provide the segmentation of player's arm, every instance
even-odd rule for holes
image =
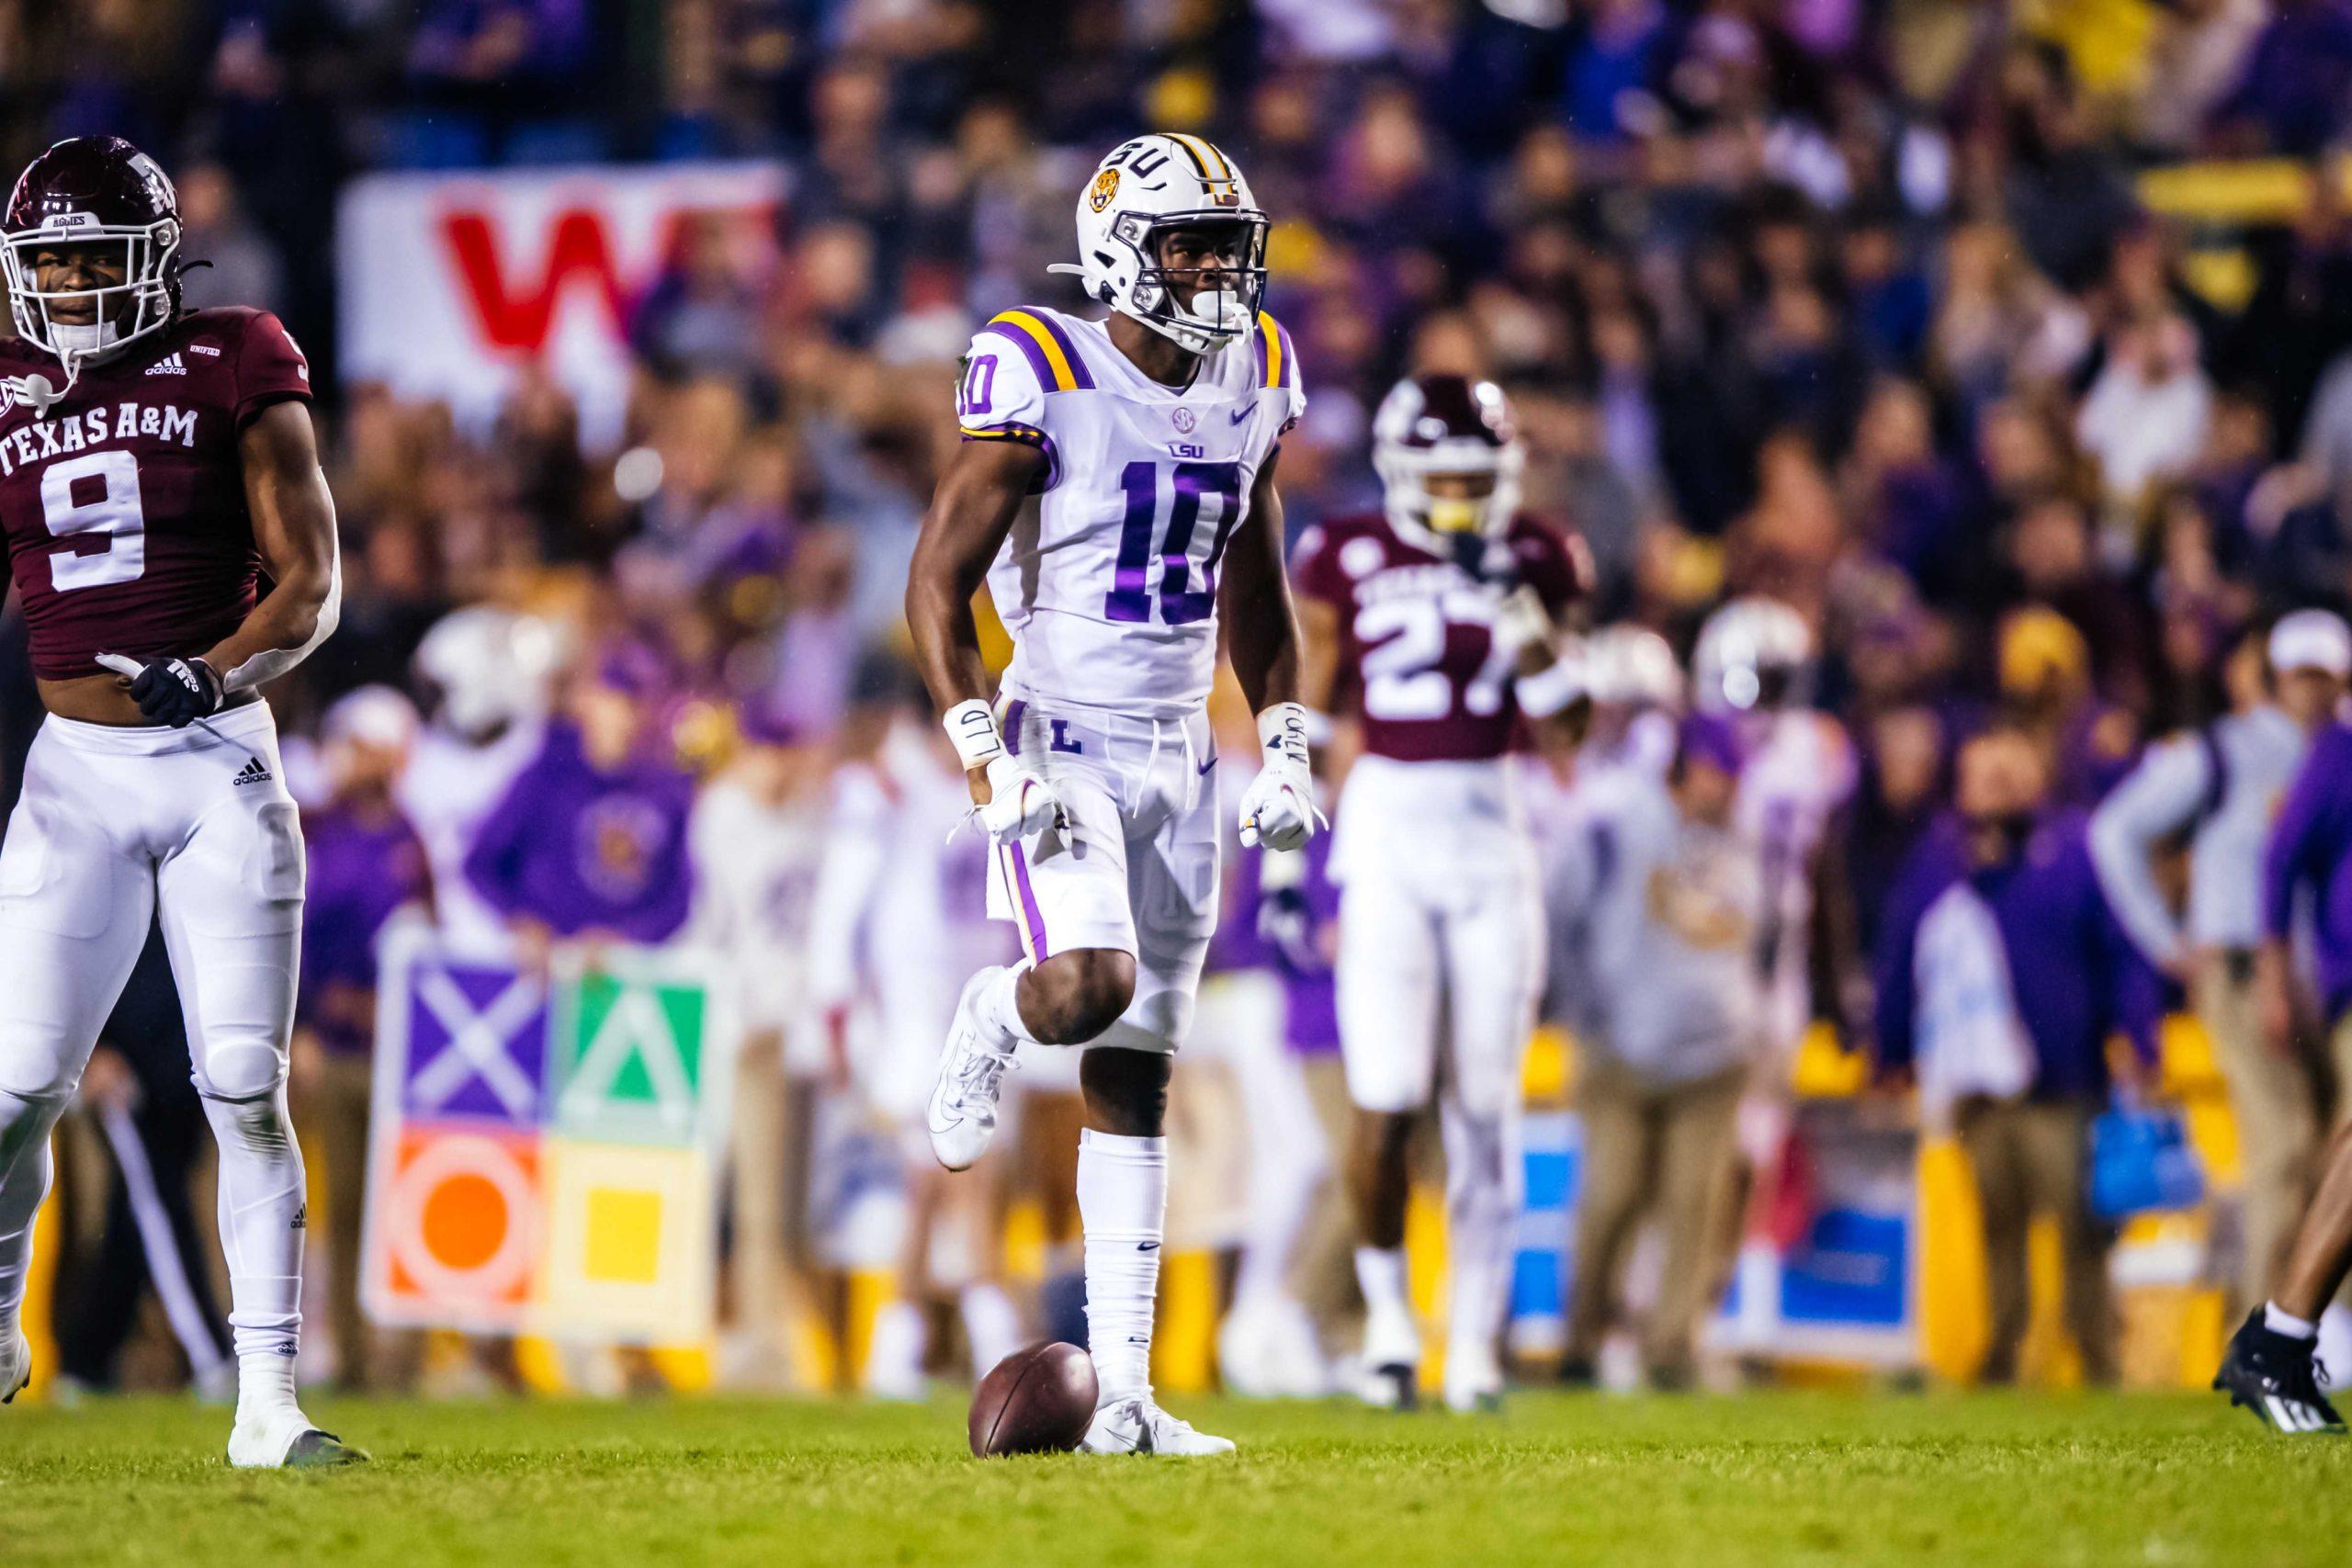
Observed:
[[[308,406],[291,399],[267,405],[248,423],[240,438],[241,463],[254,544],[272,585],[232,634],[196,658],[168,656],[141,660],[113,653],[99,653],[96,661],[123,677],[143,716],[153,723],[183,727],[218,710],[232,695],[264,684],[290,670],[333,634],[340,615],[340,581],[334,509],[319,458]]]
[[[1261,769],[1242,797],[1239,835],[1244,845],[1288,852],[1303,847],[1317,821],[1309,759],[1310,716],[1302,696],[1301,634],[1283,560],[1284,535],[1283,509],[1275,483],[1279,449],[1269,453],[1253,481],[1250,505],[1230,543],[1219,592],[1230,660],[1242,692],[1258,716]]]
[[[988,675],[971,605],[1025,498],[1045,477],[1048,457],[1035,446],[1011,441],[972,440],[961,445],[949,462],[922,523],[912,558],[904,605],[919,670],[967,772],[968,791],[991,835],[1001,840],[1041,829],[1059,819],[1059,807],[1048,786],[1009,756],[988,701]]]
[[[1581,540],[1540,535],[1549,546],[1521,560],[1527,576],[1503,601],[1497,612],[1493,637],[1512,657],[1513,689],[1519,708],[1544,750],[1569,750],[1581,743],[1589,725],[1592,705],[1582,642],[1568,624],[1574,604],[1591,590],[1592,571]]]
[[[2134,769],[2100,804],[2088,824],[2088,845],[2094,869],[2108,905],[2152,963],[2177,974],[2184,970],[2187,948],[2183,929],[2158,882],[2154,863],[2162,844],[2191,825],[2210,782],[2207,749],[2194,737],[2182,737],[2151,748]]]
[[[1337,694],[1341,648],[1341,627],[1339,609],[1329,602],[1314,597],[1302,597],[1294,602],[1298,629],[1298,673],[1299,699],[1314,712],[1330,714]]]
[[[1247,701],[1261,714],[1276,705],[1301,702],[1301,632],[1284,567],[1283,512],[1275,482],[1279,448],[1268,455],[1255,479],[1248,509],[1230,543],[1221,587],[1221,611],[1227,627],[1230,661]]]
[[[950,460],[922,523],[911,559],[904,607],[915,649],[917,669],[943,715],[968,701],[988,699],[988,678],[971,605],[1027,494],[1042,475],[1047,459],[1037,448],[1012,442],[974,441],[962,444]]]
[[[272,585],[241,626],[204,657],[230,694],[263,683],[289,671],[332,634],[340,617],[340,576],[334,506],[318,455],[309,406],[291,400],[271,404],[250,421],[239,440],[244,486],[257,550]]]

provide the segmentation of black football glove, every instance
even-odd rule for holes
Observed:
[[[179,728],[219,710],[223,695],[222,679],[204,659],[171,657],[140,660],[138,673],[130,678],[129,693],[148,722]]]

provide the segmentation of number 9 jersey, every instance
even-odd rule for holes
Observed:
[[[249,308],[192,312],[84,368],[69,390],[43,410],[28,406],[13,389],[0,388],[0,519],[29,633],[33,671],[46,681],[99,674],[93,656],[102,651],[138,657],[200,655],[236,629],[256,604],[260,569],[243,486],[240,437],[252,421],[275,401],[311,399],[308,365],[276,317]],[[53,389],[66,381],[56,361],[20,340],[0,344],[0,378],[43,377]]]
[[[1036,505],[1024,508],[988,575],[992,599],[1016,646],[1005,683],[1008,693],[1156,719],[1178,718],[1201,709],[1213,683],[1216,648],[1216,595],[1224,553],[1245,513],[1258,473],[1306,406],[1288,333],[1261,311],[1251,332],[1204,357],[1193,384],[1180,390],[1150,380],[1113,344],[1103,324],[1032,306],[998,314],[975,337],[965,361],[957,409],[964,439],[1014,441],[1045,454]]]

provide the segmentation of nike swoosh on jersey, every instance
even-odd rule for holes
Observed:
[[[1238,424],[1255,412],[1256,401],[1253,400],[1229,414],[1229,423]]]

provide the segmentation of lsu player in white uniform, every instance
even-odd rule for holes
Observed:
[[[1798,611],[1774,599],[1754,596],[1730,601],[1707,619],[1692,653],[1692,695],[1698,708],[1732,720],[1746,752],[1734,814],[1736,831],[1758,852],[1762,886],[1756,959],[1766,1049],[1738,1119],[1740,1155],[1747,1175],[1747,1213],[1737,1258],[1740,1309],[1734,1341],[1747,1354],[1768,1350],[1780,1297],[1780,1251],[1762,1221],[1775,1209],[1777,1179],[1791,1125],[1788,1076],[1812,1013],[1810,959],[1819,862],[1830,824],[1849,800],[1858,779],[1850,740],[1838,719],[1807,705],[1815,649],[1812,629]]]
[[[1160,1410],[1150,1394],[1148,1362],[1168,1181],[1164,1116],[1172,1055],[1184,1039],[1218,901],[1217,763],[1205,713],[1223,618],[1236,678],[1259,717],[1260,767],[1238,804],[1243,845],[1295,850],[1316,826],[1295,620],[1283,570],[1276,451],[1306,404],[1288,335],[1261,309],[1268,220],[1230,159],[1199,137],[1149,134],[1121,144],[1102,162],[1076,204],[1080,263],[1064,265],[1111,314],[1101,321],[1036,307],[1003,311],[973,339],[958,396],[963,444],[942,478],[911,562],[906,608],[922,672],[966,767],[978,818],[998,847],[990,905],[1020,928],[1024,959],[974,975],[962,994],[928,1111],[934,1154],[951,1170],[969,1166],[994,1133],[999,1087],[1018,1049],[1080,1044],[1085,1115],[1077,1181],[1091,1350],[1102,1400],[1083,1450],[1190,1455],[1232,1450]],[[993,708],[970,604],[984,577],[1016,649]]]

